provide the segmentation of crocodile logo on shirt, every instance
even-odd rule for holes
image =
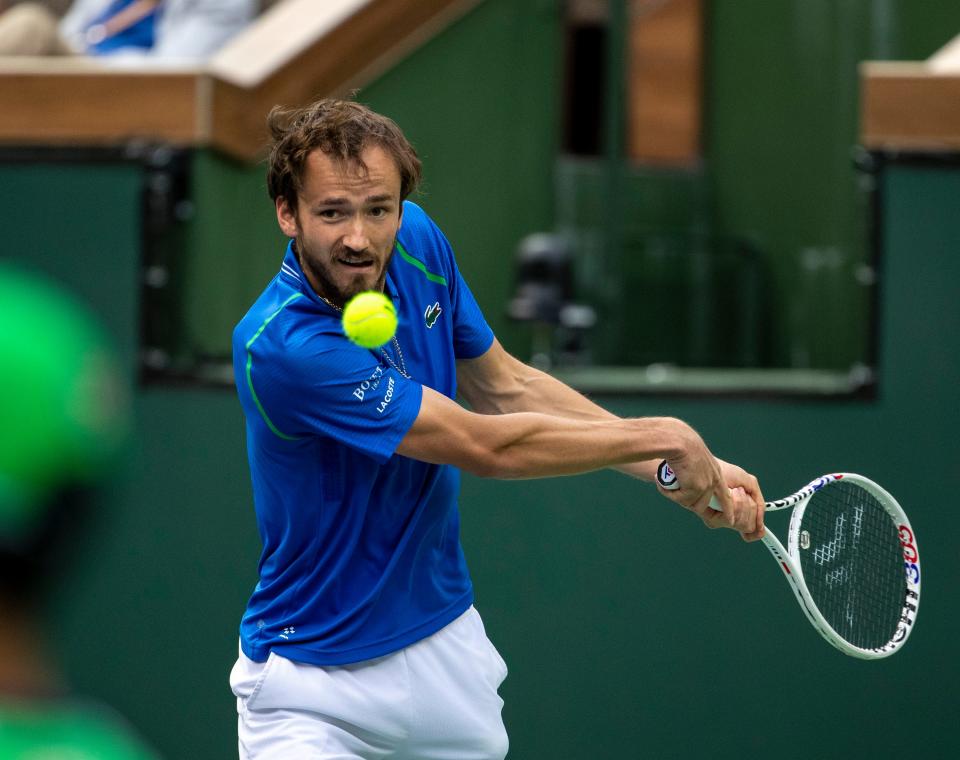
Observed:
[[[440,307],[439,302],[435,302],[432,306],[427,307],[424,313],[425,324],[428,329],[433,327],[442,312],[442,308]]]

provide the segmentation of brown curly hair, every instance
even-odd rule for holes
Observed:
[[[395,122],[357,102],[334,99],[322,99],[301,108],[274,107],[266,118],[272,141],[268,162],[267,182],[270,199],[284,198],[292,210],[296,211],[298,193],[302,188],[303,174],[308,156],[317,149],[334,159],[354,163],[365,173],[366,167],[361,158],[362,152],[373,144],[381,147],[396,161],[401,181],[401,202],[418,188],[421,178],[421,163],[414,149]]]

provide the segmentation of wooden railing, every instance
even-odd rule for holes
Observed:
[[[861,143],[871,150],[900,150],[920,152],[951,152],[960,150],[960,36],[925,62],[866,62],[861,65]]]
[[[274,104],[298,105],[320,96],[344,94],[367,83],[472,7],[480,0],[284,0],[273,7],[201,67],[106,66],[95,59],[35,58],[0,58],[0,143],[11,145],[110,145],[136,139],[167,142],[177,145],[212,146],[242,160],[256,160],[266,142],[265,115]]]

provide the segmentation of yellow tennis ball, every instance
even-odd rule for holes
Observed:
[[[343,311],[342,322],[344,332],[351,341],[364,348],[376,348],[385,344],[394,336],[397,326],[397,314],[392,302],[385,294],[375,291],[367,291],[354,296],[346,305]]]

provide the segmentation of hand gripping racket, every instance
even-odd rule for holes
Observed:
[[[854,473],[823,475],[790,496],[766,504],[767,512],[793,507],[789,524],[787,548],[768,529],[762,540],[783,571],[799,603],[811,624],[825,639],[847,655],[865,659],[879,659],[893,654],[905,643],[913,627],[919,606],[921,575],[916,537],[903,510],[889,493],[869,479]],[[657,480],[664,490],[677,490],[680,486],[674,473],[665,460],[657,469]],[[721,509],[714,498],[711,507]]]

